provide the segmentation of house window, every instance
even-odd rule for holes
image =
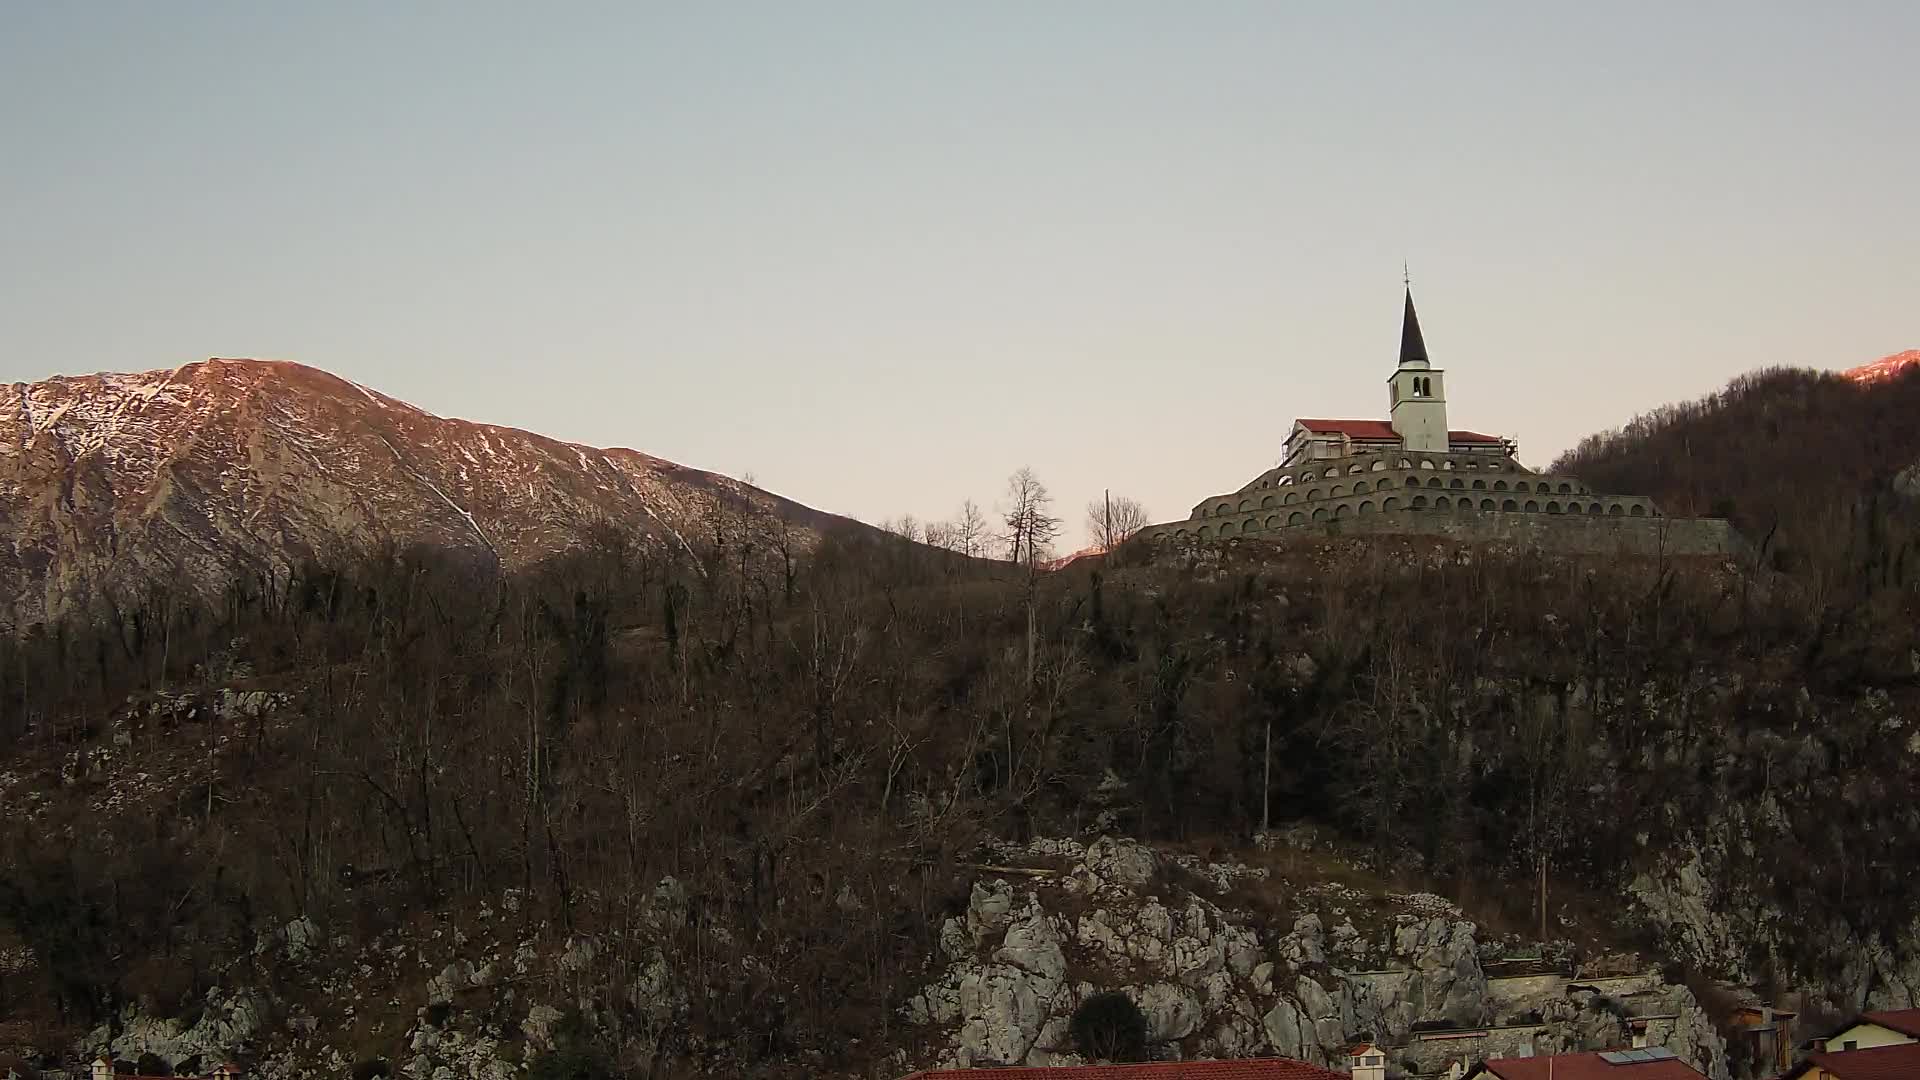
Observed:
[[[1846,1040],[1843,1044],[1843,1051],[1854,1051],[1858,1049],[1858,1040]]]

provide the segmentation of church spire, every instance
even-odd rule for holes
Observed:
[[[1399,360],[1400,367],[1414,366],[1429,367],[1429,360],[1418,320],[1409,285],[1406,291],[1402,335]]]

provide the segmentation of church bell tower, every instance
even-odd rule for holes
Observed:
[[[1391,399],[1390,423],[1407,451],[1446,453],[1450,447],[1444,392],[1444,372],[1430,365],[1409,287],[1406,294],[1399,364],[1389,380]]]

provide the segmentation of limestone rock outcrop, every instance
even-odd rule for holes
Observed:
[[[947,1032],[947,1050],[933,1064],[959,1066],[1072,1064],[1081,1061],[1067,1033],[1074,1010],[1093,993],[1121,989],[1143,1010],[1156,1051],[1166,1057],[1233,1057],[1272,1054],[1341,1065],[1344,1048],[1361,1038],[1394,1048],[1396,1066],[1438,1071],[1464,1056],[1620,1046],[1627,1037],[1616,1008],[1549,978],[1529,996],[1491,986],[1477,928],[1443,900],[1422,894],[1387,899],[1388,916],[1361,929],[1352,918],[1368,897],[1334,888],[1304,889],[1283,899],[1295,913],[1278,922],[1224,907],[1214,898],[1252,871],[1174,858],[1124,839],[1105,837],[1083,846],[1070,841],[1039,841],[1025,851],[1033,859],[1070,862],[1058,871],[1017,882],[991,875],[973,884],[967,907],[940,928],[941,952],[930,979],[902,1010],[906,1020]],[[1641,977],[1662,1015],[1673,1015],[1656,1034],[1716,1080],[1726,1080],[1725,1051],[1689,993],[1650,974]],[[1492,1033],[1477,1039],[1421,1040],[1422,1030],[1485,1028]]]

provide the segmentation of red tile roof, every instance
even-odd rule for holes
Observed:
[[[1870,1012],[1862,1014],[1865,1020],[1914,1038],[1920,1038],[1920,1008]]]
[[[1214,1061],[1198,1061],[1121,1065],[995,1068],[919,1072],[904,1080],[933,1080],[938,1077],[959,1080],[1348,1080],[1350,1075],[1291,1059],[1273,1058]]]
[[[1789,1076],[1800,1076],[1815,1066],[1839,1080],[1913,1080],[1920,1075],[1920,1042],[1849,1051],[1814,1053]]]
[[[1485,1061],[1485,1071],[1504,1080],[1703,1080],[1703,1075],[1684,1062],[1673,1058],[1644,1062],[1612,1063],[1603,1059],[1600,1052],[1522,1058],[1496,1059]]]
[[[1335,419],[1303,419],[1295,421],[1300,425],[1315,433],[1328,434],[1342,434],[1354,439],[1385,439],[1398,440],[1399,436],[1388,421],[1360,419],[1339,420]]]
[[[1351,439],[1366,440],[1398,441],[1400,437],[1389,421],[1368,419],[1335,419],[1301,418],[1296,423],[1317,434],[1342,434]],[[1450,443],[1475,443],[1496,444],[1502,441],[1499,437],[1465,430],[1450,430],[1449,438]]]

